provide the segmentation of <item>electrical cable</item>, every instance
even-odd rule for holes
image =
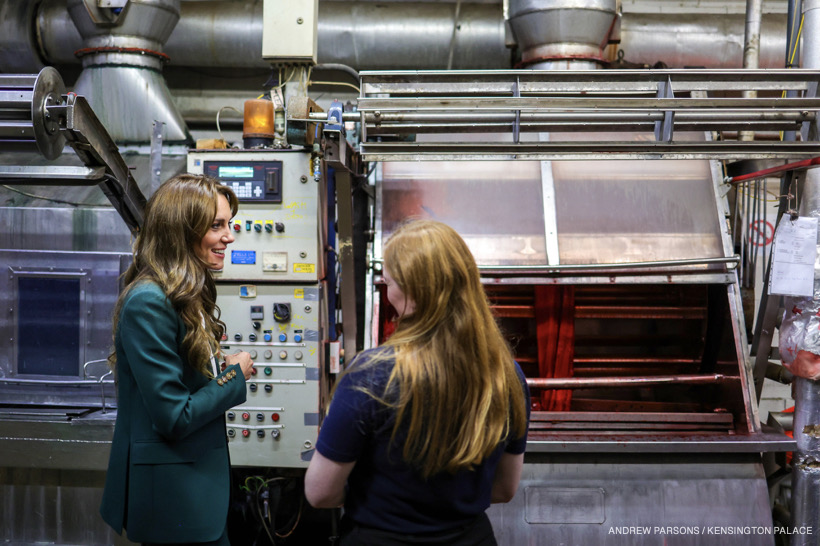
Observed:
[[[43,200],[61,204],[65,204],[77,207],[91,207],[106,206],[101,204],[85,203],[80,203],[54,198],[28,193],[13,187],[6,185],[2,185],[2,187],[8,190],[31,198]]]
[[[280,74],[279,78],[280,84],[272,88],[273,89],[280,89],[284,87],[293,77],[295,74],[297,69],[296,68],[292,68],[289,76],[283,81],[282,82],[281,73],[281,68],[280,70]]]
[[[361,94],[361,89],[356,85],[345,82],[318,81],[310,80],[307,85],[312,85],[316,84],[336,86],[345,86],[350,87],[354,89]]]
[[[299,509],[296,514],[295,520],[286,533],[282,534],[274,528],[274,534],[279,538],[286,538],[294,532],[298,525],[300,521],[303,510],[304,502],[304,495],[300,495]],[[291,518],[292,521],[294,518]]]
[[[339,63],[322,63],[314,66],[313,69],[321,71],[324,70],[333,70],[342,71],[347,73],[352,76],[355,80],[359,80],[360,77],[359,72],[352,67],[351,66]]]
[[[222,106],[218,111],[216,115],[216,127],[222,141],[227,142],[224,138],[220,126],[220,115],[223,110],[229,109],[234,111],[242,117],[242,113],[238,109],[232,106]]]

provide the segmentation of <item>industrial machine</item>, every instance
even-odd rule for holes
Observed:
[[[188,157],[188,172],[210,174],[233,188],[240,201],[240,209],[232,221],[235,242],[231,245],[224,269],[215,273],[218,285],[218,305],[228,329],[221,349],[226,352],[248,351],[255,362],[254,375],[250,381],[247,402],[228,412],[228,434],[232,464],[236,466],[294,468],[306,467],[317,436],[321,412],[327,405],[328,379],[325,355],[336,335],[328,327],[328,295],[326,275],[327,189],[324,176],[314,172],[311,154],[300,150],[282,150],[192,151]]]
[[[371,334],[375,345],[390,334],[393,316],[380,277],[381,248],[397,225],[409,217],[433,218],[455,226],[475,254],[494,311],[527,378],[534,403],[520,491],[509,504],[495,505],[488,511],[501,544],[655,544],[667,538],[677,544],[773,544],[768,486],[760,453],[790,449],[792,441],[759,425],[736,270],[742,265],[735,254],[721,164],[711,159],[735,155],[749,157],[797,157],[818,152],[810,110],[817,73],[723,75],[693,71],[591,72],[363,73],[359,110],[366,133],[383,137],[362,143],[364,158],[383,161],[377,194]],[[761,143],[715,140],[714,127],[759,127],[770,125],[807,134],[804,142]],[[801,88],[799,101],[768,105],[721,98],[742,84],[748,88]],[[759,534],[743,531],[753,526],[769,530]],[[804,111],[791,110],[802,101]]]

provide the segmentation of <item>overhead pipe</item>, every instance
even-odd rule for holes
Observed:
[[[743,69],[759,69],[760,45],[760,36],[762,9],[762,0],[747,0],[746,9],[746,19],[744,39]],[[741,131],[738,136],[740,141],[754,141],[754,131]],[[744,98],[753,99],[757,97],[757,90],[745,90],[741,93]]]
[[[320,2],[318,22],[318,57],[320,64],[339,63],[361,70],[446,68],[452,42],[452,66],[457,69],[510,68],[511,53],[505,45],[504,24],[500,5],[477,3],[462,3],[456,20],[453,5],[447,3],[413,2]],[[261,58],[262,28],[262,0],[245,1],[181,1],[180,20],[163,49],[170,57],[169,70],[177,66],[212,68],[269,68],[269,63]],[[44,0],[37,17],[42,55],[49,63],[58,65],[77,63],[72,51],[80,46],[76,30],[65,24],[65,0]],[[16,14],[16,22],[0,21],[0,35],[18,35],[17,40],[24,40],[19,28],[29,23],[20,19],[26,14]],[[0,58],[0,70],[4,70],[4,65],[15,60]]]
[[[744,14],[729,14],[716,17],[712,14],[697,13],[668,15],[656,14],[636,14],[624,13],[621,22],[621,42],[613,47],[623,51],[625,59],[633,63],[651,65],[661,60],[669,68],[737,68],[742,67],[745,20]],[[759,68],[783,68],[783,51],[786,46],[786,17],[782,14],[764,14],[761,20]]]
[[[320,2],[318,56],[320,63],[341,63],[359,70],[398,69],[445,69],[453,37],[454,9],[450,3],[394,2],[379,4],[368,2]],[[624,51],[626,61],[651,65],[661,60],[669,67],[739,68],[742,63],[745,18],[743,14],[712,15],[697,12],[694,3],[691,14],[665,14],[624,13],[621,19],[620,43],[615,48]],[[261,59],[262,19],[262,1],[189,1],[181,1],[180,20],[163,48],[171,60],[164,70],[173,71],[176,66],[207,68],[268,68],[269,64]],[[73,52],[82,47],[82,39],[68,16],[65,0],[43,0],[35,10],[36,3],[3,0],[0,7],[0,72],[36,72],[45,65],[67,65],[79,63]],[[511,67],[511,53],[506,49],[502,5],[463,3],[460,8],[453,51],[453,69],[502,69]],[[782,68],[786,39],[786,15],[766,14],[761,19],[760,68]]]

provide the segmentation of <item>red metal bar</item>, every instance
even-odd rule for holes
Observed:
[[[820,157],[808,159],[796,162],[785,164],[781,166],[773,167],[750,173],[733,177],[725,177],[724,182],[732,184],[737,184],[742,182],[765,178],[775,174],[779,174],[795,170],[804,170],[820,166]]]

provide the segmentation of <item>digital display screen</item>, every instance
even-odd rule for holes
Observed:
[[[243,154],[240,160],[203,161],[203,173],[219,180],[234,191],[240,202],[269,203],[282,203],[282,183],[283,161],[251,161]]]
[[[218,168],[218,176],[220,179],[229,178],[253,178],[253,166],[235,165],[220,165]]]

